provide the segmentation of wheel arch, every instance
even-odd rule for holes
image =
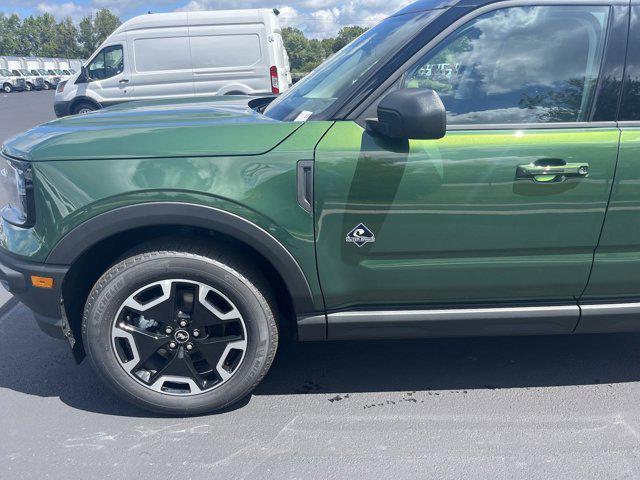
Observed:
[[[81,312],[84,305],[84,295],[77,293],[73,286],[84,285],[87,295],[97,277],[84,276],[85,272],[80,266],[76,271],[75,266],[83,262],[98,263],[103,271],[129,249],[120,247],[120,241],[130,234],[134,236],[141,232],[166,234],[182,227],[196,229],[200,232],[213,232],[246,247],[257,254],[255,261],[264,261],[264,267],[273,271],[273,285],[276,290],[284,289],[280,297],[287,296],[283,301],[288,307],[291,327],[296,329],[301,319],[312,318],[325,317],[315,306],[313,294],[306,277],[298,263],[285,247],[269,233],[257,225],[235,214],[217,208],[194,204],[171,202],[150,202],[120,207],[100,214],[75,227],[58,242],[49,254],[45,263],[55,265],[67,265],[72,266],[63,282],[62,290],[70,326],[78,339]],[[113,244],[116,252],[100,259],[100,246]],[[78,300],[69,300],[74,296]]]

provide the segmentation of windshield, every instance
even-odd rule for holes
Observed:
[[[62,71],[58,69],[57,70],[56,68],[55,73],[59,75],[62,74]]]
[[[28,76],[31,74],[27,71],[29,70],[24,69],[20,69],[20,71],[23,75]]]
[[[46,70],[42,69],[38,70],[38,72],[42,75],[47,75],[47,74]]]
[[[439,12],[429,11],[401,15],[387,18],[363,34],[319,66],[289,90],[272,101],[265,110],[264,114],[271,118],[286,121],[303,121],[317,116],[329,108],[339,97],[343,95],[361,78],[368,72],[384,61],[424,27]]]
[[[10,76],[12,75],[10,71],[6,69],[0,69],[0,74],[3,76]]]
[[[67,75],[71,75],[71,72],[68,70],[63,70],[63,72],[62,70],[63,74]]]

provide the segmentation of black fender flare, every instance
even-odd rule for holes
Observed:
[[[317,311],[314,305],[313,296],[307,279],[297,261],[283,245],[264,229],[237,215],[217,208],[195,204],[171,202],[149,202],[120,207],[100,214],[75,227],[58,242],[49,254],[45,263],[55,265],[72,265],[76,259],[89,248],[102,240],[114,235],[135,228],[157,226],[171,224],[204,228],[219,232],[247,244],[266,258],[280,275],[288,288],[297,315],[311,314]]]

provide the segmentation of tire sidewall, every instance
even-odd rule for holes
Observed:
[[[137,262],[126,261],[112,268],[96,285],[85,310],[83,325],[83,337],[87,353],[95,369],[116,392],[131,402],[162,413],[182,414],[199,413],[225,407],[243,398],[254,388],[270,365],[273,354],[270,350],[277,348],[277,338],[273,342],[273,315],[265,299],[247,279],[227,266],[213,260],[201,257],[165,254]],[[221,291],[235,304],[243,317],[247,332],[247,348],[242,362],[231,378],[214,390],[188,397],[162,394],[148,389],[129,376],[120,365],[113,351],[111,340],[112,324],[121,305],[133,292],[151,283],[172,278],[202,282]]]
[[[10,93],[12,92],[12,88],[10,84],[9,86],[8,84],[3,86],[3,91],[6,93]]]

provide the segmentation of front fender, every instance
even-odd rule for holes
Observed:
[[[177,225],[203,228],[217,231],[249,245],[267,259],[284,280],[291,295],[298,316],[317,312],[309,283],[299,264],[286,248],[268,232],[259,226],[238,215],[213,207],[195,204],[171,202],[150,202],[120,207],[100,214],[86,221],[73,229],[58,242],[48,256],[45,263],[56,265],[71,265],[90,247],[107,238],[136,228],[166,225]]]

